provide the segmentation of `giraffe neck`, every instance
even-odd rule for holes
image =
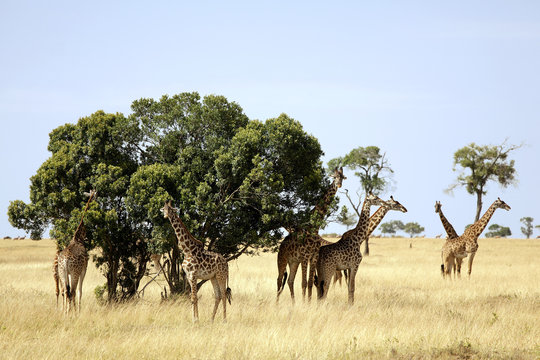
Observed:
[[[381,206],[369,219],[369,223],[367,231],[368,236],[373,233],[373,232],[377,227],[390,209],[391,208],[389,208],[385,206]]]
[[[339,187],[335,178],[330,187],[320,202],[316,205],[312,211],[312,215],[316,215],[316,221],[323,220],[334,197]]]
[[[85,228],[83,220],[81,218],[81,222],[79,224],[78,228],[77,228],[73,237],[71,241],[71,243],[78,243],[84,246],[85,241],[86,237],[86,228]]]
[[[476,239],[478,238],[485,228],[490,220],[494,213],[497,208],[495,204],[492,204],[481,218],[467,229],[464,234],[472,237]]]
[[[169,219],[174,230],[178,241],[178,245],[185,254],[192,254],[194,249],[203,244],[193,237],[180,218],[177,214],[173,212],[172,214],[169,214]]]
[[[439,209],[439,215],[444,228],[449,238],[454,238],[458,237],[458,236],[455,230],[444,215],[442,211],[442,210]]]
[[[86,237],[86,229],[84,225],[84,218],[88,209],[89,206],[95,195],[95,192],[91,191],[90,196],[87,202],[82,214],[81,219],[77,228],[71,241],[71,243],[78,243],[84,246],[84,244]]]
[[[364,201],[357,226],[352,232],[349,238],[349,240],[356,244],[360,245],[365,239],[368,229],[370,222],[369,213],[370,215],[370,208],[371,204],[366,201]]]

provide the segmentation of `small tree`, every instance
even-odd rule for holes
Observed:
[[[404,232],[409,234],[411,238],[415,235],[419,234],[424,231],[424,227],[420,226],[418,223],[414,222],[409,222],[403,226],[403,230]]]
[[[381,194],[390,184],[390,177],[393,172],[384,152],[382,154],[378,146],[368,146],[366,147],[359,147],[352,150],[343,157],[334,158],[327,163],[330,169],[340,166],[353,170],[355,175],[360,179],[361,188],[365,194],[370,193],[377,195]],[[357,192],[358,196],[356,202],[351,198],[348,191],[345,189],[345,195],[359,218],[362,196]],[[365,249],[364,254],[369,256],[369,239],[365,239]]]
[[[394,235],[399,230],[403,230],[405,225],[399,220],[393,220],[388,222],[380,224],[381,233],[384,234],[389,234]]]
[[[488,230],[490,230],[490,231],[486,233],[486,237],[492,238],[493,237],[504,237],[509,236],[511,235],[511,231],[509,227],[504,227],[497,224],[493,224],[489,226]]]
[[[347,230],[357,222],[357,216],[353,213],[350,212],[348,208],[344,205],[341,210],[339,214],[336,217],[336,221],[341,224],[346,226]]]
[[[521,230],[524,235],[529,239],[533,232],[533,223],[534,219],[531,217],[524,217],[519,220],[524,224],[524,227],[521,227]]]
[[[496,181],[502,186],[505,187],[515,182],[515,176],[514,160],[508,160],[509,153],[521,147],[521,145],[507,145],[505,140],[501,145],[491,146],[480,146],[473,143],[456,151],[454,155],[454,166],[453,170],[457,171],[456,166],[461,167],[461,172],[458,176],[457,181],[446,190],[450,192],[455,188],[459,186],[464,186],[468,193],[477,195],[477,204],[475,222],[479,220],[482,207],[482,198],[486,193],[486,188],[487,182],[491,180]],[[466,173],[467,169],[470,173]]]

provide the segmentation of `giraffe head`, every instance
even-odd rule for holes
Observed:
[[[504,201],[499,198],[494,202],[494,206],[495,204],[496,208],[500,208],[509,211],[511,209],[509,205],[507,205]]]
[[[371,193],[370,193],[366,196],[365,203],[368,206],[386,206],[386,202],[381,199],[377,196]]]
[[[172,206],[171,201],[166,201],[163,207],[163,208],[160,209],[163,214],[165,218],[171,218],[170,216],[176,212],[176,209]]]
[[[407,209],[401,204],[398,201],[394,200],[393,196],[390,196],[390,200],[389,200],[385,202],[388,209],[393,210],[400,211],[404,213],[408,212],[407,211]]]
[[[436,213],[440,213],[441,209],[441,203],[438,201],[436,201],[435,206],[435,211]]]
[[[344,175],[343,171],[343,167],[336,167],[334,170],[333,174],[331,176],[334,180],[338,189],[339,188],[342,186],[343,179],[344,181],[346,178]]]

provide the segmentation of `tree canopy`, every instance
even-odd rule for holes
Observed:
[[[410,237],[414,237],[413,236],[421,233],[424,231],[424,227],[423,227],[419,224],[416,222],[409,222],[404,225],[402,229],[404,232],[410,235]]]
[[[398,220],[393,220],[381,224],[380,227],[382,235],[383,234],[391,234],[391,235],[395,234],[399,230],[403,230],[405,226],[402,221]]]
[[[533,233],[533,224],[534,218],[530,217],[524,217],[519,220],[525,225],[521,228],[522,233],[527,237],[528,240]]]
[[[336,167],[342,166],[354,171],[355,176],[359,178],[361,189],[366,194],[373,193],[371,194],[379,195],[390,186],[390,177],[393,172],[386,157],[386,154],[381,152],[380,148],[376,146],[369,146],[365,147],[358,147],[353,149],[345,156],[332,159],[328,162],[328,168],[332,169]],[[360,217],[361,197],[359,193],[356,202],[352,199],[347,189],[345,189],[345,194],[347,198],[358,217]],[[369,238],[364,241],[365,247],[364,254],[369,256]]]
[[[497,224],[493,224],[488,227],[489,232],[486,232],[486,237],[491,237],[489,238],[496,237],[504,237],[512,235],[510,228],[508,227],[501,226]]]
[[[51,131],[48,149],[52,154],[41,166],[31,180],[30,204],[17,200],[10,203],[9,216],[12,225],[30,232],[36,239],[49,226],[61,249],[73,234],[84,202],[83,192],[96,188],[99,195],[87,213],[88,248],[98,247],[102,250],[96,260],[106,273],[109,297],[114,296],[119,286],[124,297],[133,296],[137,283],[128,284],[128,279],[138,279],[150,253],[168,253],[176,268],[181,260],[173,230],[158,210],[170,199],[179,210],[179,214],[194,236],[203,241],[208,249],[219,252],[231,260],[243,253],[273,247],[281,237],[281,228],[307,222],[309,211],[321,197],[329,184],[320,160],[323,153],[316,138],[306,133],[300,123],[284,114],[264,122],[248,119],[239,105],[221,96],[210,95],[202,98],[196,93],[182,93],[158,99],[142,99],[132,102],[132,115],[109,114],[99,111],[72,124],[67,124]]]
[[[460,173],[455,184],[452,185],[446,190],[451,191],[455,188],[461,186],[465,187],[466,191],[477,196],[477,206],[475,218],[475,222],[479,220],[482,207],[482,197],[487,193],[486,186],[489,181],[497,181],[502,187],[506,187],[515,181],[515,161],[508,159],[509,153],[521,147],[521,145],[507,145],[505,140],[501,145],[489,146],[490,145],[481,146],[474,143],[457,150],[454,155],[454,166],[453,170],[456,171],[460,168]]]

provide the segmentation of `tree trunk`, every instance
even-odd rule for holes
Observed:
[[[366,238],[365,242],[365,246],[364,255],[369,256],[369,238],[370,237]]]
[[[476,193],[477,195],[477,207],[475,219],[474,223],[475,222],[479,220],[482,208],[482,189],[481,189]]]
[[[172,252],[170,258],[171,265],[170,267],[169,282],[170,294],[179,294],[183,292],[184,288],[184,281],[181,280],[181,274],[182,270],[180,265],[181,255],[180,251],[177,245],[172,247]]]
[[[106,275],[107,281],[107,302],[110,304],[117,302],[117,292],[118,278],[117,274],[119,265],[119,259],[109,259],[108,264],[108,271]]]

